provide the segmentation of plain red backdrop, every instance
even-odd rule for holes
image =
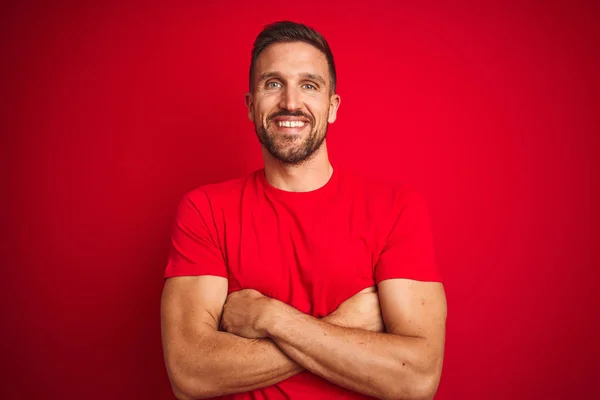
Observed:
[[[599,255],[592,236],[597,225],[599,121],[598,8],[591,2],[484,3],[426,2],[270,2],[182,3],[167,5],[104,3],[4,4],[1,14],[1,149],[3,181],[2,210],[2,322],[0,399],[172,399],[162,357],[159,324],[159,301],[175,207],[184,192],[205,183],[241,176],[261,166],[259,146],[244,106],[251,43],[264,24],[285,18],[304,22],[320,30],[330,42],[336,58],[342,101],[338,119],[329,129],[328,142],[334,163],[373,174],[407,181],[419,187],[432,213],[438,261],[445,278],[449,307],[446,360],[437,399],[562,399],[600,396],[598,385],[600,280]]]

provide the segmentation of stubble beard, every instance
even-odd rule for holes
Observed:
[[[307,137],[273,135],[269,128],[270,120],[267,120],[267,126],[261,123],[255,123],[255,131],[260,142],[274,158],[285,164],[292,165],[299,165],[311,159],[314,154],[322,145],[327,135],[328,123],[319,128],[314,126],[312,118],[310,124],[311,130]]]

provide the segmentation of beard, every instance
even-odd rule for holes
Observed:
[[[298,112],[281,111],[268,117],[265,123],[259,123],[255,122],[255,131],[260,142],[274,158],[285,164],[294,165],[299,165],[309,160],[313,155],[321,146],[326,138],[328,127],[327,120],[322,127],[315,126],[314,120],[311,116]],[[299,136],[293,135],[285,136],[278,134],[274,134],[271,129],[271,123],[273,119],[281,116],[294,116],[307,118],[310,122],[310,133],[306,136]]]

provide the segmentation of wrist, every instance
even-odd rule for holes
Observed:
[[[265,337],[273,339],[292,325],[295,313],[299,313],[297,310],[283,302],[268,297],[263,307],[262,316],[259,322],[258,328]]]
[[[255,330],[262,333],[264,337],[268,337],[269,332],[273,324],[276,320],[277,314],[278,314],[277,310],[280,302],[274,299],[265,296],[262,301],[259,307],[259,314],[256,320],[255,325]]]

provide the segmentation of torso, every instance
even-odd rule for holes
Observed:
[[[228,270],[229,292],[250,287],[265,295],[282,301],[309,315],[321,318],[333,312],[342,302],[366,287],[375,285],[374,269],[392,223],[390,219],[394,196],[392,190],[386,190],[381,186],[366,184],[336,170],[327,184],[317,191],[305,193],[283,192],[268,185],[261,170],[244,179],[203,188],[210,202],[220,245]],[[361,395],[345,390],[306,371],[272,387],[229,397],[238,399],[321,398],[366,398]]]

